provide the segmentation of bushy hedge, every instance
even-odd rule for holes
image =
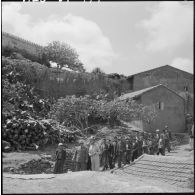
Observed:
[[[117,99],[110,101],[103,99],[100,100],[94,99],[90,96],[78,97],[72,96],[68,96],[65,98],[61,98],[57,100],[57,102],[52,105],[51,110],[49,116],[62,124],[66,126],[75,126],[81,129],[84,129],[91,125],[99,123],[106,123],[110,125],[110,126],[119,125],[121,120],[129,122],[135,119],[151,119],[151,121],[155,114],[149,107],[138,104],[134,100],[121,101]]]
[[[40,97],[32,85],[30,85],[31,78],[25,77],[25,66],[24,66],[22,70],[20,61],[3,58],[2,69],[2,136],[3,140],[9,142],[12,148],[21,150],[30,149],[43,146],[47,144],[58,142],[62,140],[69,141],[71,138],[76,139],[75,135],[76,136],[82,136],[82,133],[78,133],[78,129],[68,129],[63,126],[59,126],[58,122],[51,120],[45,120],[48,118],[47,115],[50,109],[52,103],[49,99]],[[26,60],[22,61],[26,65]]]

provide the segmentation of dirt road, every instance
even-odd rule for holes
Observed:
[[[127,178],[111,174],[108,172],[99,172],[86,171],[82,172],[76,172],[58,175],[54,178],[48,179],[37,179],[29,180],[19,179],[3,178],[3,193],[126,193],[131,192],[129,193],[138,192],[191,192],[192,190],[177,187],[153,180],[147,181],[143,179],[134,177],[126,179]]]
[[[17,178],[18,179],[7,178],[5,173],[3,176],[3,193],[119,193],[152,192],[193,192],[193,190],[188,188],[179,188],[181,187],[171,185],[171,184],[156,180],[148,179],[132,176],[131,175],[127,177],[119,175],[111,174],[109,171],[105,172],[99,172],[86,171],[82,172],[74,172],[63,174],[57,175],[53,178],[45,179],[40,179],[38,174],[36,179],[28,179],[28,177],[21,179]],[[182,157],[189,157],[189,151],[185,150],[187,146],[183,146],[168,155],[179,156],[179,152]]]

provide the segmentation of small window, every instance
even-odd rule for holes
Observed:
[[[164,102],[159,102],[158,105],[159,110],[164,110]]]
[[[188,86],[184,86],[184,90],[187,91],[188,91]]]

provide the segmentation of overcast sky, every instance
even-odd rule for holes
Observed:
[[[116,73],[123,74],[127,76],[136,73],[157,67],[168,64],[189,72],[193,73],[193,2],[183,1],[185,2],[171,2],[165,1],[157,2],[121,2],[91,2],[83,3],[75,2],[47,2],[43,3],[31,2],[12,3],[2,2],[2,30],[13,34],[37,43],[43,46],[55,40],[66,42],[76,49],[87,71],[91,71],[94,67],[100,67],[105,73]]]

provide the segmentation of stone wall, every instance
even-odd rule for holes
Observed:
[[[183,71],[172,67],[167,65],[168,66],[165,66],[148,71],[134,75],[133,88],[134,91],[140,90],[145,88],[160,84],[162,84],[176,91],[185,91],[185,87],[188,87],[188,91],[191,93],[193,93],[193,75],[189,73]]]
[[[127,79],[132,82],[133,88],[132,86],[133,91],[141,90],[142,89],[160,84],[162,84],[175,91],[182,95],[185,99],[186,100],[185,105],[186,109],[185,112],[193,115],[194,109],[193,111],[194,99],[193,93],[194,91],[194,86],[193,79],[194,79],[193,75],[184,71],[175,68],[168,65],[164,66],[147,71],[133,75],[129,78]],[[190,98],[186,98],[186,86],[188,90],[187,94],[188,93],[190,94]]]
[[[185,131],[185,104],[184,99],[180,97],[173,92],[166,88],[162,86],[161,86],[145,93],[142,95],[141,100],[142,104],[147,105],[155,105],[155,109],[157,113],[157,117],[149,124],[148,123],[144,123],[144,130],[149,131],[153,131],[154,133],[156,129],[158,129],[163,130],[166,124],[170,127],[168,128],[173,132],[181,133]],[[159,104],[161,104],[160,106],[159,108]]]

